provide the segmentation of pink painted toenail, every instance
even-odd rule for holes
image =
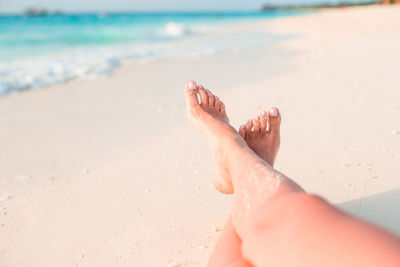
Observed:
[[[278,115],[278,110],[276,108],[273,108],[269,109],[269,112],[270,116],[275,117]]]
[[[197,89],[197,85],[196,82],[192,81],[188,83],[188,88],[193,90],[196,89]]]

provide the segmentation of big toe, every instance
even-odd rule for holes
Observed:
[[[274,107],[268,110],[268,118],[269,130],[269,134],[274,135],[279,135],[280,132],[281,116],[278,108]]]
[[[192,81],[191,81],[187,83],[185,90],[185,94],[186,102],[188,109],[189,110],[195,106],[199,104],[197,94],[197,86],[196,82]]]

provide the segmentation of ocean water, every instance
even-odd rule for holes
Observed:
[[[179,45],[177,41],[195,35],[213,33],[228,26],[253,20],[268,19],[276,17],[299,15],[303,13],[292,11],[277,11],[273,12],[224,12],[182,13],[147,13],[89,14],[67,14],[51,15],[40,17],[29,17],[21,15],[0,15],[0,95],[32,88],[38,88],[48,85],[81,78],[89,78],[108,75],[118,66],[135,60],[190,55],[196,55],[216,53],[232,48],[233,43],[238,47],[253,45],[266,38],[257,36],[225,37],[218,38],[218,34],[203,44]]]

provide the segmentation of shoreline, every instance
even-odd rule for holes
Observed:
[[[12,58],[13,50],[9,51],[9,59],[4,55],[0,55],[4,59],[0,64],[0,73],[2,73],[2,79],[0,83],[0,96],[15,92],[40,88],[55,84],[60,84],[74,80],[87,79],[91,80],[111,75],[114,70],[122,66],[141,61],[183,57],[199,57],[211,54],[223,53],[231,49],[238,49],[246,47],[251,41],[253,46],[260,45],[269,38],[255,38],[251,40],[237,39],[235,35],[228,35],[224,32],[230,32],[237,27],[243,24],[250,28],[252,23],[256,23],[260,21],[269,20],[279,17],[300,15],[299,12],[282,11],[275,14],[257,12],[241,13],[234,15],[230,13],[223,13],[219,19],[208,13],[199,13],[198,17],[180,13],[171,18],[162,13],[150,23],[144,25],[146,34],[138,32],[137,41],[132,35],[132,27],[137,27],[134,16],[130,15],[115,14],[113,18],[98,18],[96,14],[83,14],[81,20],[90,19],[97,21],[89,25],[94,28],[98,27],[99,34],[88,38],[101,39],[114,38],[110,33],[104,32],[104,23],[113,27],[113,23],[128,16],[133,22],[128,25],[120,24],[121,38],[127,38],[131,41],[108,43],[94,44],[87,41],[78,46],[72,45],[62,48],[57,48],[50,46],[46,43],[41,43],[42,48],[33,48],[33,52],[19,51],[20,55],[27,53],[25,57]],[[64,36],[62,30],[58,41],[70,42],[68,35]],[[139,14],[137,19],[146,22],[145,18],[151,14]],[[48,25],[54,18],[46,22],[46,17],[40,17],[44,26]],[[68,17],[73,15],[62,15],[63,20],[68,27]],[[242,40],[232,48],[227,39],[232,39],[230,43]],[[44,47],[49,47],[49,52],[43,52]],[[21,33],[21,38],[26,38],[25,33]],[[224,39],[218,38],[220,34],[224,35]],[[18,23],[20,19],[14,19]],[[55,30],[50,27],[49,30]]]
[[[218,194],[211,185],[213,163],[206,141],[186,123],[183,93],[185,82],[192,79],[210,88],[225,102],[232,124],[236,127],[262,110],[277,105],[282,113],[282,143],[275,167],[294,179],[308,191],[319,194],[351,213],[379,224],[399,234],[400,183],[397,178],[400,168],[400,139],[398,121],[400,110],[397,83],[398,61],[392,56],[400,47],[399,23],[400,7],[373,6],[342,10],[334,10],[297,17],[287,17],[234,28],[229,34],[272,34],[278,38],[269,44],[205,56],[165,59],[118,68],[111,77],[90,81],[77,81],[0,97],[0,128],[0,159],[0,226],[0,265],[9,266],[175,266],[205,266],[220,232],[214,230],[223,227],[230,208],[230,197]]]

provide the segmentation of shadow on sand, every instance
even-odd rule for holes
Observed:
[[[393,190],[382,193],[359,199],[341,203],[334,205],[337,207],[352,214],[374,223],[377,224],[398,234],[400,234],[400,189]]]

